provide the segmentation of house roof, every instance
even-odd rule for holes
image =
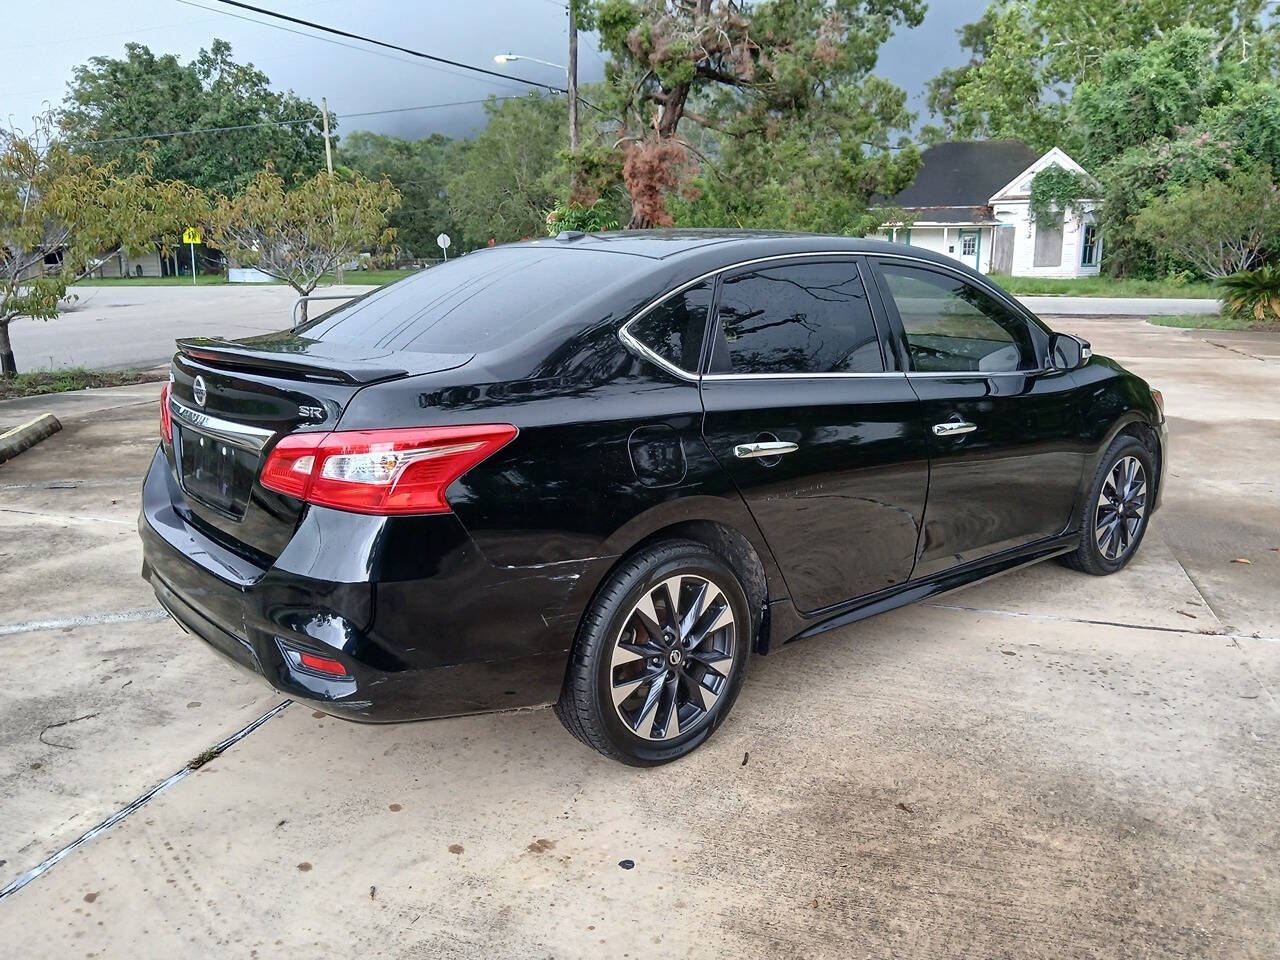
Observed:
[[[1018,140],[990,140],[984,141],[951,142],[934,145],[923,153],[921,166],[914,181],[891,200],[892,204],[908,209],[954,207],[976,207],[986,205],[991,197],[1039,159],[1040,154]]]

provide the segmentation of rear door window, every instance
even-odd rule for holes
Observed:
[[[722,280],[717,313],[717,337],[712,360],[712,372],[737,375],[857,373],[883,372],[884,364],[878,333],[855,260],[796,262],[728,276]]]
[[[646,348],[672,365],[695,376],[699,370],[706,323],[712,300],[713,285],[710,281],[697,284],[669,297],[654,308],[628,325],[627,332]]]

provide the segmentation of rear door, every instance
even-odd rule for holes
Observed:
[[[1048,334],[1017,309],[957,272],[917,261],[887,257],[874,260],[881,292],[915,391],[919,395],[931,450],[929,498],[915,576],[920,577],[1064,532],[1069,523],[1083,467],[1078,406],[1071,395],[1076,382],[1072,372],[1048,368]]]
[[[769,543],[797,608],[808,613],[906,581],[911,574],[927,486],[927,446],[917,399],[892,355],[886,357],[855,256],[822,256],[770,261],[728,272],[720,277],[709,367],[702,380],[705,438],[718,461],[732,476]]]

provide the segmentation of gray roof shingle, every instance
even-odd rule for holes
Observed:
[[[914,181],[890,201],[894,205],[909,209],[945,207],[977,207],[987,204],[993,194],[1037,160],[1040,154],[1016,139],[983,141],[951,142],[938,144],[923,152],[921,167]]]

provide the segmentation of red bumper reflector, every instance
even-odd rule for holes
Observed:
[[[346,676],[347,672],[343,664],[338,661],[308,653],[300,652],[299,657],[302,666],[315,671],[335,676]]]

